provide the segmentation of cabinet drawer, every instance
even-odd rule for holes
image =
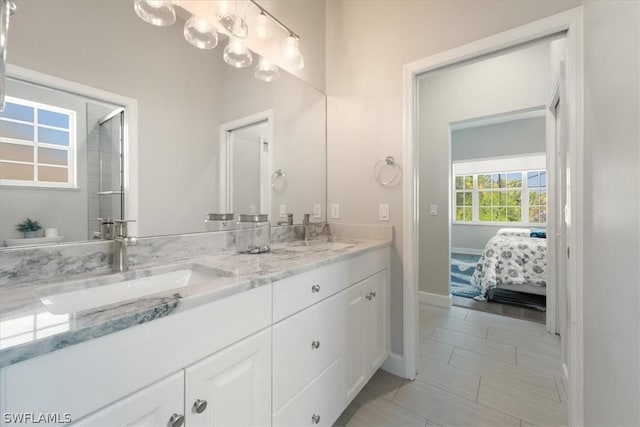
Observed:
[[[337,359],[318,377],[300,393],[273,416],[273,426],[313,426],[317,425],[324,426],[331,426],[339,416],[342,410],[341,371],[341,359]]]
[[[277,322],[344,289],[349,286],[366,278],[388,267],[390,258],[389,248],[383,248],[306,272],[275,282],[273,290],[273,321]]]
[[[273,347],[274,351],[273,368],[274,381],[273,388],[273,397],[274,411],[277,411],[324,370],[342,353],[343,341],[342,332],[344,328],[342,294],[338,294],[275,325],[273,329]]]

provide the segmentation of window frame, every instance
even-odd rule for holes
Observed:
[[[0,159],[0,163],[32,165],[34,169],[32,181],[20,180],[0,179],[0,186],[12,187],[35,188],[77,189],[77,124],[75,111],[52,105],[15,97],[6,96],[5,101],[29,107],[34,109],[34,118],[32,122],[2,117],[3,121],[29,125],[34,127],[33,141],[2,137],[0,137],[0,142],[17,145],[33,147],[33,162],[6,160]],[[57,144],[38,142],[38,127],[69,132],[69,146]],[[40,109],[69,116],[69,125],[68,129],[38,123],[38,113]],[[52,149],[66,152],[68,161],[67,166],[38,162],[38,148]],[[68,172],[68,178],[67,182],[38,181],[38,166],[58,168],[66,168]]]
[[[546,169],[539,168],[518,170],[475,172],[452,173],[452,212],[451,216],[453,225],[510,226],[546,227],[548,222],[535,222],[529,221],[529,191],[527,176],[528,172],[544,172],[546,176],[545,181],[546,186],[531,188],[535,190],[543,190],[547,193],[546,200],[548,201],[548,174]],[[519,222],[501,221],[480,221],[479,217],[480,205],[480,191],[500,192],[504,190],[506,192],[510,191],[508,187],[500,188],[478,189],[478,177],[481,175],[506,174],[513,174],[518,172],[521,176],[522,184],[517,190],[521,192],[521,218]],[[461,190],[456,190],[456,178],[460,176],[464,177],[469,175],[473,176],[472,205],[472,221],[464,221],[456,219],[456,210],[457,206],[456,193]],[[548,203],[541,206],[546,206],[548,216]]]

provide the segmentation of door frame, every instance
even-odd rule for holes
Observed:
[[[268,154],[269,160],[265,171],[261,171],[260,177],[271,176],[271,166],[273,158],[274,136],[274,113],[273,109],[269,109],[225,123],[220,126],[219,148],[219,176],[220,180],[219,189],[219,209],[221,213],[230,213],[229,210],[233,207],[232,191],[227,191],[229,185],[232,185],[231,177],[233,172],[233,168],[231,160],[232,146],[232,131],[261,122],[267,121],[269,125],[269,131],[266,139],[269,145],[269,150]],[[266,199],[263,203],[261,190],[261,197],[260,208],[262,209],[266,206],[266,213],[271,214],[271,191],[265,192]],[[262,154],[262,145],[259,150]]]
[[[99,104],[119,105],[125,109],[124,133],[125,137],[124,146],[125,153],[123,186],[125,192],[124,199],[125,211],[129,220],[135,221],[128,225],[130,235],[140,236],[140,225],[138,221],[139,214],[138,181],[138,101],[135,99],[79,83],[11,64],[6,64],[6,76],[27,83],[33,83],[38,85],[88,98]]]
[[[582,425],[583,415],[583,346],[582,313],[583,309],[582,286],[583,258],[582,242],[583,218],[583,204],[580,196],[583,192],[584,147],[583,138],[584,125],[583,84],[584,79],[583,38],[583,8],[579,7],[460,46],[408,64],[403,67],[403,151],[405,172],[403,178],[403,352],[405,377],[415,379],[417,371],[418,332],[418,267],[419,193],[417,143],[417,77],[421,74],[566,31],[567,47],[565,107],[567,120],[565,129],[569,144],[574,150],[571,157],[571,181],[575,196],[571,201],[572,234],[571,238],[572,256],[567,265],[575,294],[571,323],[572,334],[568,337],[570,353],[569,364],[569,420],[571,425]]]

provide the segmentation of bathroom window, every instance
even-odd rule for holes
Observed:
[[[58,107],[6,96],[5,110],[0,115],[0,185],[75,188],[75,142],[76,129],[75,112]]]

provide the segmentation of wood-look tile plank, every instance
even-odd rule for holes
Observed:
[[[411,412],[440,424],[448,426],[520,426],[520,420],[513,417],[471,401],[426,383],[412,382],[402,386],[392,402]]]
[[[470,373],[481,376],[483,382],[488,381],[492,383],[499,384],[506,390],[515,388],[522,390],[553,400],[560,401],[560,397],[557,389],[555,376],[497,360],[493,358],[481,355],[461,349],[456,348],[449,363],[451,366]]]
[[[556,376],[555,378],[560,398],[562,402],[568,402],[568,397],[564,383],[561,377]]]
[[[532,333],[541,333],[546,330],[544,325],[525,320],[515,319],[499,315],[470,310],[467,315],[466,320],[470,322],[482,324],[489,326],[499,327],[509,329]]]
[[[334,427],[368,427],[391,426],[424,427],[429,421],[425,418],[412,413],[380,397],[363,390],[345,410],[341,415],[334,425]]]
[[[492,357],[515,364],[516,358],[515,346],[492,342],[485,339],[481,339],[470,335],[441,328],[436,328],[431,336],[432,340],[440,342],[488,356]]]
[[[480,376],[463,371],[442,363],[437,362],[426,358],[419,358],[418,363],[418,374],[416,381],[428,383],[439,387],[472,401],[477,401],[477,396],[478,387],[480,380]]]
[[[568,404],[541,397],[520,389],[505,389],[499,384],[486,381],[482,379],[479,391],[478,402],[483,405],[502,412],[508,413],[525,421],[531,423],[546,426],[563,426],[568,424]]]
[[[465,320],[461,320],[456,318],[450,317],[446,317],[444,318],[440,318],[435,321],[436,328],[438,327],[464,333],[475,336],[479,338],[486,338],[488,329],[489,329],[486,325],[473,323]]]
[[[544,354],[536,353],[538,352],[519,349],[517,353],[517,365],[540,371],[553,375],[558,376],[562,375],[560,356],[551,356]]]
[[[452,345],[447,344],[436,341],[429,339],[422,338],[420,341],[419,356],[428,358],[442,363],[447,364],[453,352],[454,348]]]
[[[419,312],[424,315],[429,316],[450,317],[454,317],[463,320],[465,319],[469,310],[459,307],[452,306],[451,308],[447,308],[430,305],[421,303],[419,306]]]
[[[545,341],[543,334],[539,333],[532,333],[502,328],[490,327],[486,338],[490,341],[517,346],[517,348],[549,356],[560,356],[560,342],[556,343]]]
[[[381,369],[379,369],[364,387],[371,394],[381,397],[386,400],[391,401],[397,391],[403,383],[404,379],[396,376]]]

